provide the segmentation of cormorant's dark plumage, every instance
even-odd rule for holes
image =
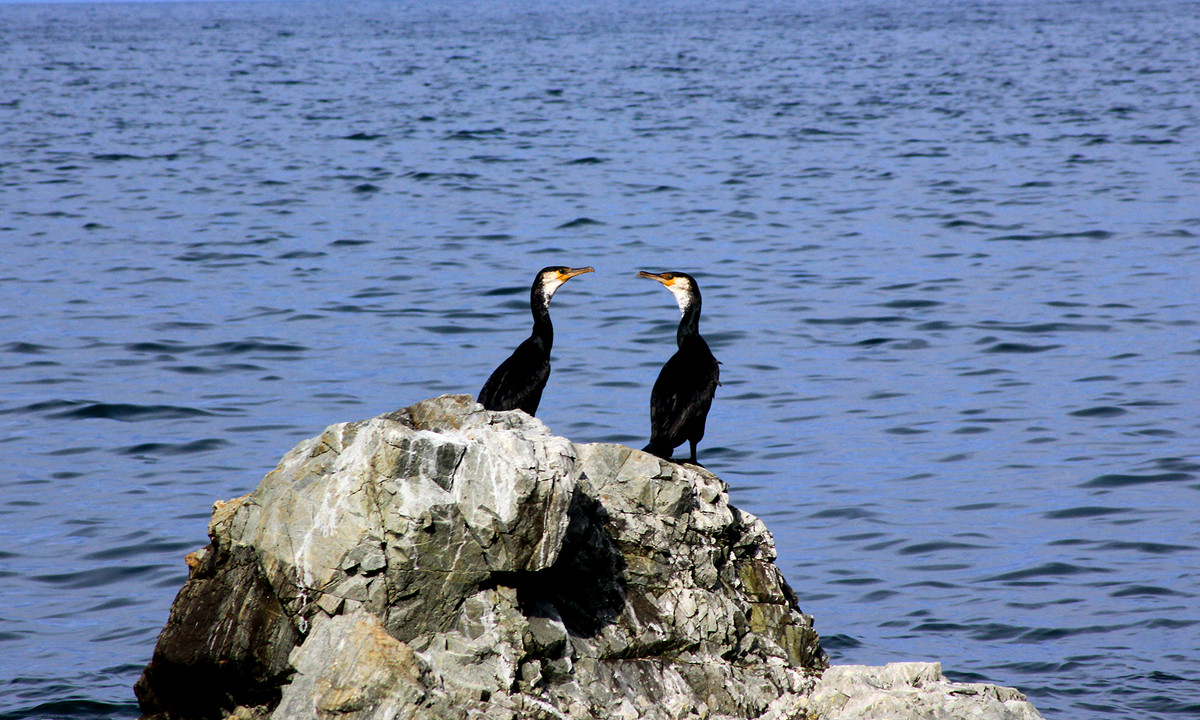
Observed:
[[[690,462],[697,463],[696,448],[704,434],[706,420],[719,380],[719,365],[698,329],[701,306],[701,296],[696,280],[686,273],[670,272],[655,274],[642,271],[637,275],[661,282],[675,297],[682,313],[677,332],[677,351],[662,368],[651,393],[651,441],[643,450],[669,460],[675,448],[686,441],[690,444]]]
[[[548,309],[551,298],[559,286],[571,278],[583,273],[592,272],[593,268],[546,267],[538,273],[531,288],[531,307],[534,319],[532,335],[520,344],[513,354],[496,368],[479,393],[478,400],[487,410],[507,410],[520,409],[531,415],[535,415],[550,372],[550,353],[553,341],[553,329]]]

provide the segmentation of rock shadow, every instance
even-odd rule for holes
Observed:
[[[208,560],[200,562],[174,602],[166,625],[160,634],[153,657],[134,687],[141,711],[147,720],[175,718],[220,719],[240,705],[274,707],[280,699],[280,688],[290,673],[289,654],[302,635],[285,611],[283,603],[252,552],[245,547],[220,552],[209,546]]]
[[[607,625],[615,621],[623,610],[626,599],[626,563],[608,527],[609,515],[600,501],[577,488],[568,511],[569,523],[557,561],[548,569],[527,573],[497,573],[492,577],[496,583],[516,587],[519,606],[525,616],[560,620],[571,635],[586,638],[594,637]]]

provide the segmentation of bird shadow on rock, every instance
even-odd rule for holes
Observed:
[[[516,588],[519,607],[524,616],[560,620],[571,635],[586,638],[595,637],[607,625],[615,621],[624,609],[626,594],[626,563],[608,527],[609,517],[602,503],[577,488],[568,511],[569,523],[558,558],[549,568],[535,572],[495,573],[492,578],[495,583]]]

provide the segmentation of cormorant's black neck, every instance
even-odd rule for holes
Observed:
[[[536,286],[531,293],[531,305],[534,323],[531,339],[541,346],[547,354],[550,352],[553,341],[553,329],[548,308],[550,299]]]
[[[680,348],[689,337],[699,337],[699,323],[701,307],[701,301],[698,291],[692,295],[687,304],[681,309],[682,315],[677,331],[677,344]]]

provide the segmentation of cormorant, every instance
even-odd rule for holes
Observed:
[[[704,435],[706,419],[719,381],[719,365],[698,329],[701,306],[701,295],[695,278],[683,272],[665,272],[658,274],[641,271],[637,276],[661,282],[674,296],[682,313],[677,332],[678,351],[664,365],[653,387],[651,395],[651,437],[645,451],[669,460],[674,449],[686,440],[690,445],[690,462],[697,463],[696,446]]]
[[[497,367],[479,392],[478,400],[487,410],[523,410],[531,416],[535,414],[550,372],[550,355],[553,339],[553,330],[548,308],[551,299],[557,289],[568,280],[578,275],[594,271],[592,267],[575,268],[552,266],[540,270],[531,286],[531,309],[535,320],[531,336],[519,345],[512,355]]]

